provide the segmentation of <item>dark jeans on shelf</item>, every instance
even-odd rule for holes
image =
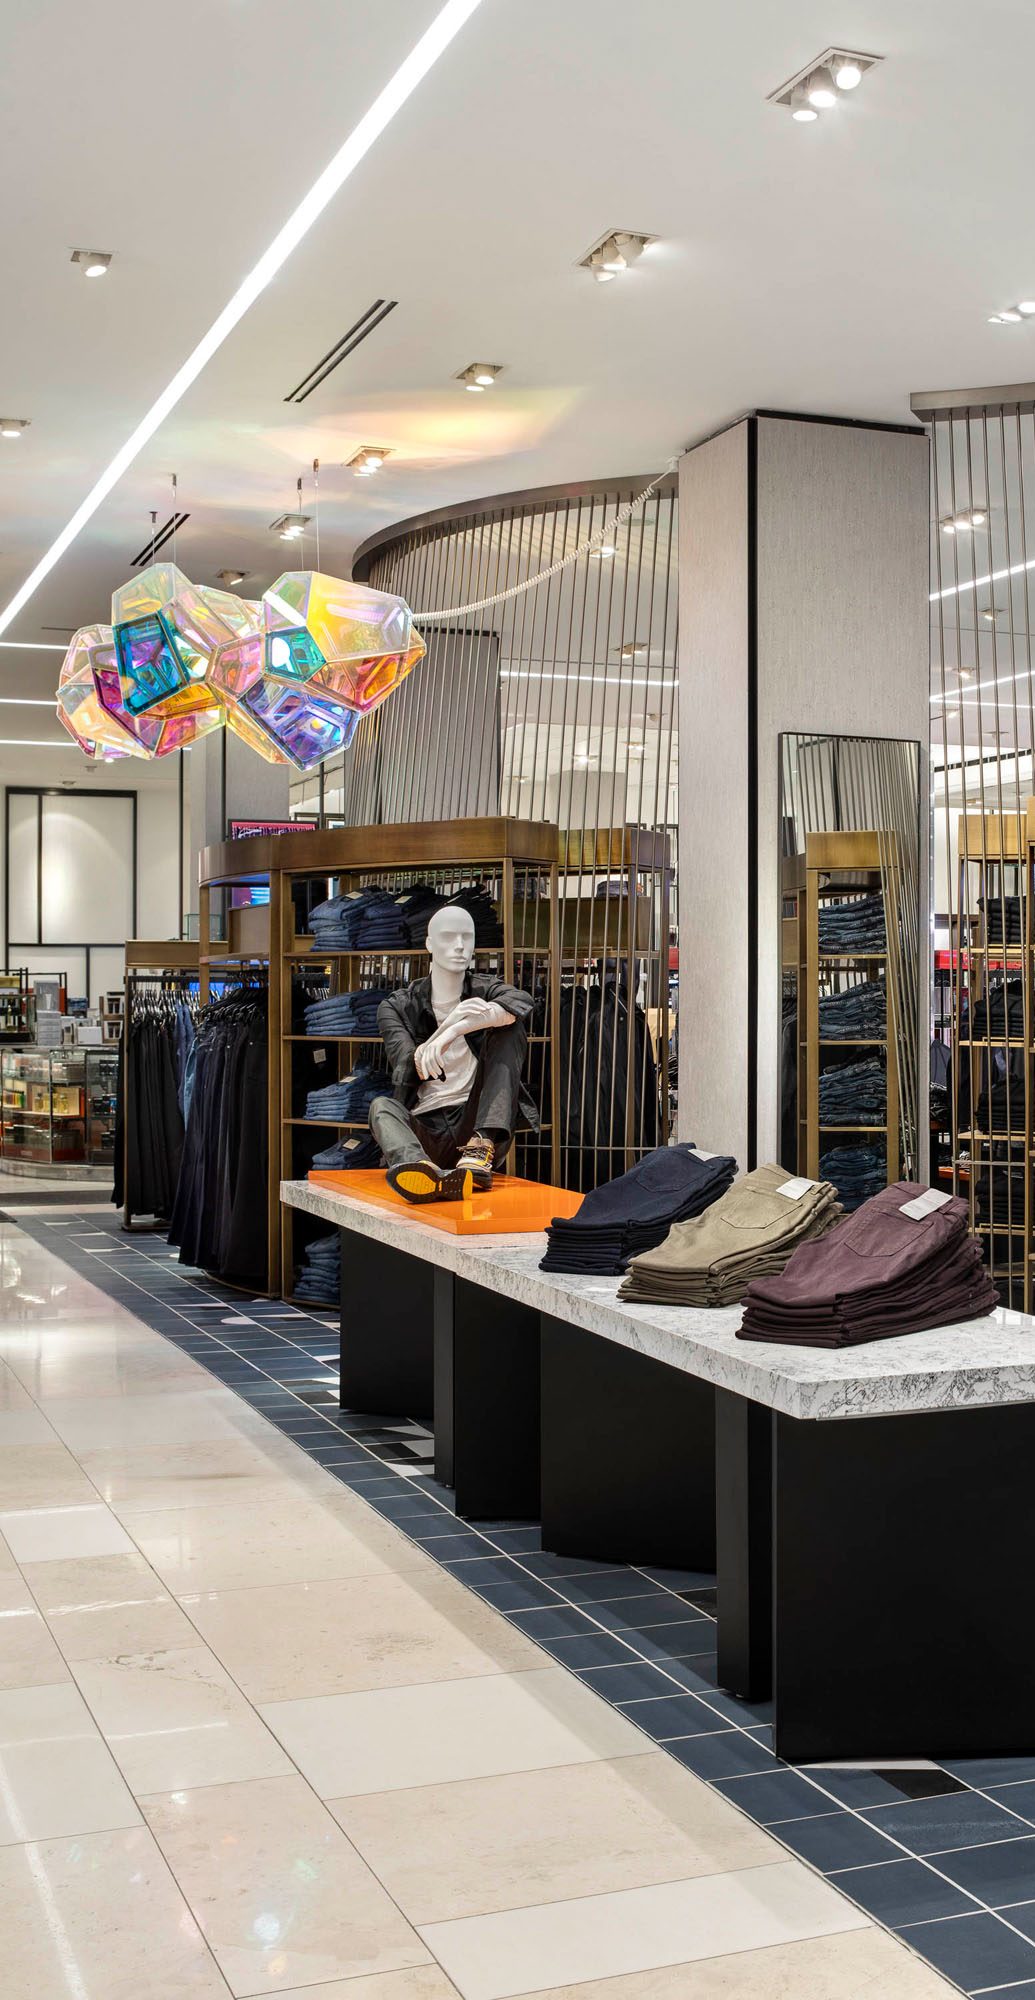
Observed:
[[[527,1043],[525,1024],[516,1021],[507,1027],[487,1031],[479,1066],[466,1104],[432,1110],[422,1117],[393,1097],[377,1096],[369,1108],[369,1123],[389,1168],[427,1157],[445,1169],[453,1168],[471,1134],[477,1131],[495,1139],[497,1162],[506,1151],[517,1123],[520,1085]]]

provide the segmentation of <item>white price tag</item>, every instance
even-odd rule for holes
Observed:
[[[694,1146],[688,1150],[696,1157],[703,1162],[711,1161],[719,1155]]]
[[[948,1202],[951,1198],[948,1193],[935,1189],[928,1189],[925,1193],[903,1204],[899,1212],[913,1219],[922,1220]]]
[[[312,1054],[314,1063],[324,1063],[327,1059],[327,1054],[326,1050],[322,1048],[318,1048],[313,1050]]]
[[[344,1143],[343,1151],[350,1152],[358,1148],[362,1144],[361,1139],[354,1138]]]
[[[788,1180],[775,1191],[788,1200],[797,1200],[804,1194],[818,1185],[817,1181],[803,1177],[795,1177]]]

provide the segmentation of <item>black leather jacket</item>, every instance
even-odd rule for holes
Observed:
[[[383,1038],[387,1063],[391,1072],[395,1097],[410,1109],[417,1103],[420,1082],[414,1063],[414,1050],[428,1040],[438,1029],[431,998],[431,979],[429,975],[390,995],[378,1009],[378,1026]],[[527,1028],[535,1004],[529,993],[511,986],[494,975],[467,972],[464,979],[461,998],[473,996],[497,1003]],[[520,1094],[520,1109],[526,1124],[535,1132],[540,1128],[539,1113],[528,1091],[523,1087]],[[478,1058],[487,1034],[499,1031],[485,1030],[467,1035],[468,1045]]]

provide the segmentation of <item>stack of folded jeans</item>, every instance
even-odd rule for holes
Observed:
[[[296,1300],[321,1304],[334,1304],[340,1296],[341,1264],[340,1234],[336,1228],[330,1234],[317,1238],[306,1245],[302,1265],[295,1283],[294,1294]]]
[[[338,993],[315,1001],[304,1008],[306,1034],[313,1036],[356,1036],[373,1040],[380,1039],[377,1023],[378,1008],[390,994],[392,988],[379,987]]]
[[[1018,977],[1012,977],[998,983],[974,1005],[972,1016],[971,1036],[976,1040],[999,1037],[1022,1038],[1024,1030],[1023,981]]]
[[[989,1313],[999,1304],[996,1289],[982,1263],[980,1245],[969,1232],[966,1202],[907,1182],[895,1182],[817,1241],[800,1245],[781,1274],[749,1286],[740,1338],[835,1348],[971,1319]]]
[[[842,902],[824,902],[819,911],[818,924],[819,949],[821,953],[846,954],[854,953],[883,952],[886,947],[886,929],[883,897],[877,894],[856,897]]]
[[[391,1079],[387,1071],[361,1063],[345,1078],[307,1093],[305,1118],[331,1121],[343,1124],[365,1124],[370,1105],[376,1097],[392,1090]]]
[[[372,952],[405,948],[410,944],[409,932],[402,912],[394,896],[382,891],[370,892],[370,899],[354,929],[355,948]]]
[[[882,1147],[842,1145],[830,1149],[821,1155],[819,1165],[821,1175],[833,1185],[846,1212],[853,1213],[887,1184],[886,1148]]]
[[[687,1143],[653,1150],[627,1173],[588,1192],[574,1217],[554,1220],[547,1230],[548,1247],[540,1268],[547,1271],[617,1275],[624,1271],[631,1257],[662,1242],[674,1223],[700,1214],[727,1191],[737,1170],[735,1159],[704,1152]]]
[[[380,1149],[371,1134],[344,1140],[340,1139],[312,1156],[312,1168],[321,1171],[359,1171],[376,1170],[383,1164]]]
[[[823,1070],[818,1079],[819,1119],[822,1127],[885,1125],[887,1117],[887,1076],[883,1061],[877,1056]]]
[[[309,916],[309,922],[314,940],[314,949],[352,950],[356,948],[358,931],[368,911],[377,904],[388,899],[386,891],[378,889],[365,889],[338,895],[314,907]]]
[[[824,1235],[844,1214],[831,1185],[815,1182],[789,1176],[786,1169],[770,1164],[751,1171],[739,1180],[700,1217],[674,1224],[663,1244],[634,1258],[618,1295],[624,1300],[699,1307],[720,1307],[739,1301],[752,1281],[781,1272],[799,1243]]]
[[[978,904],[985,921],[985,943],[990,946],[1019,945],[1023,942],[1023,905],[1020,895],[1009,895],[1002,897],[980,898]]]
[[[476,948],[494,947],[503,943],[503,932],[497,910],[486,889],[479,887],[464,889],[453,895],[442,894],[427,883],[417,883],[396,898],[395,906],[405,931],[404,941],[418,949],[424,946],[429,921],[437,911],[448,906],[459,906],[466,910],[474,920]]]
[[[1025,1081],[1023,1075],[1011,1073],[1008,1078],[1000,1077],[993,1085],[990,1092],[987,1084],[981,1092],[977,1104],[977,1129],[984,1134],[1009,1135],[1013,1138],[1024,1139],[1026,1109],[1025,1100]]]
[[[873,981],[866,981],[850,987],[841,993],[820,995],[818,1009],[819,1036],[821,1040],[867,1041],[885,1039],[887,1026],[886,992],[883,984]]]
[[[979,1222],[1000,1225],[1021,1236],[1025,1229],[1025,1171],[1023,1165],[992,1162],[990,1166],[983,1166],[976,1174],[976,1208]]]

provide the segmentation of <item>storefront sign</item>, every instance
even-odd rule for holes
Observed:
[[[319,824],[317,819],[296,818],[287,821],[251,820],[230,819],[228,829],[228,837],[232,840],[255,837],[268,837],[296,831],[317,831]]]

